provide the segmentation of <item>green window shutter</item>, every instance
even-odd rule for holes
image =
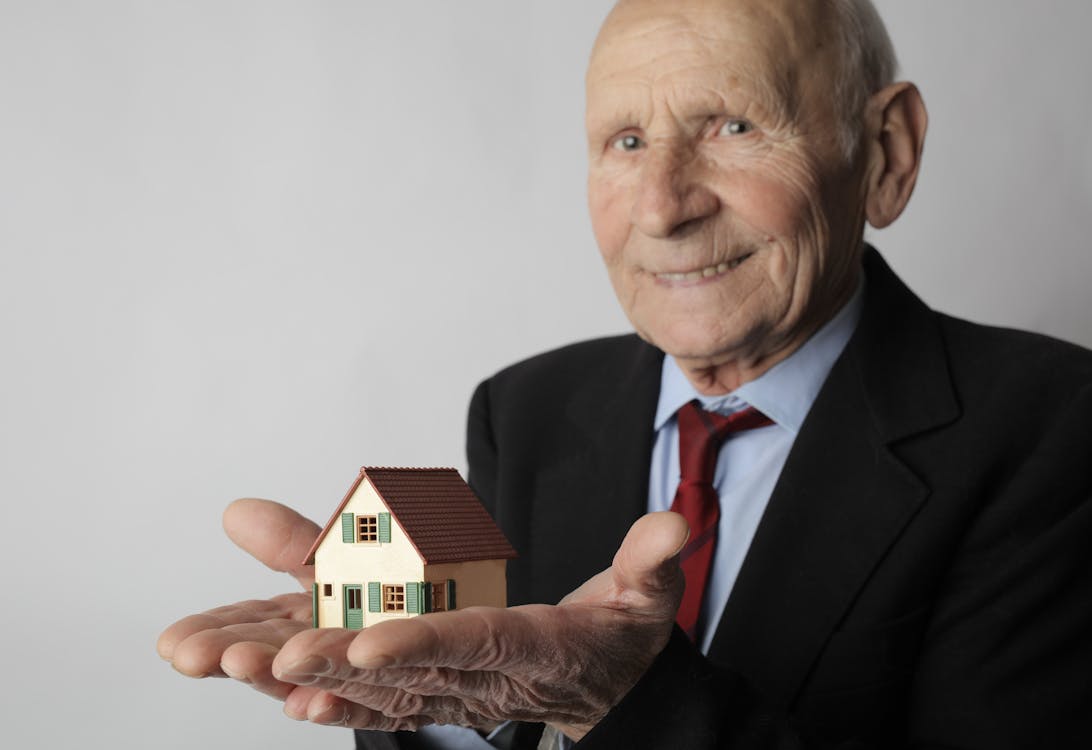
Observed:
[[[448,610],[452,610],[456,609],[456,584],[455,580],[448,579],[447,584],[447,606]]]
[[[411,614],[422,614],[422,609],[421,592],[422,584],[419,582],[407,582],[405,585],[405,605],[406,613]]]
[[[382,611],[381,594],[381,586],[379,582],[368,582],[368,612],[378,613]]]
[[[378,513],[378,532],[379,542],[384,543],[389,543],[391,540],[391,513]]]
[[[317,583],[313,583],[312,599],[312,627],[317,628],[319,627],[319,584]]]
[[[344,543],[352,543],[355,541],[354,518],[354,513],[341,513],[342,538]]]
[[[429,582],[425,582],[422,587],[422,596],[423,604],[422,613],[428,613],[432,611],[433,584]]]

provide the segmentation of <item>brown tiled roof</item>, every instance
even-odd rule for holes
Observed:
[[[370,482],[425,562],[431,564],[514,558],[517,554],[473,492],[453,468],[385,468],[363,467],[356,481],[341,502],[309,552],[305,564],[313,563],[315,552],[321,542],[337,522],[344,507],[363,480]]]

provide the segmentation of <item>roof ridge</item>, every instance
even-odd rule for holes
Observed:
[[[375,471],[393,471],[417,473],[445,471],[454,471],[458,473],[457,469],[453,467],[421,467],[399,466],[361,466],[360,472]]]
[[[359,471],[364,472],[370,471],[375,472],[379,471],[386,472],[452,472],[459,471],[453,466],[361,466]]]

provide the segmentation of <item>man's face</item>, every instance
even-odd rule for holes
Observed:
[[[863,201],[861,170],[848,164],[838,145],[836,107],[832,99],[835,62],[830,42],[810,30],[825,27],[820,4],[786,0],[694,0],[669,3],[633,0],[617,7],[600,34],[587,76],[587,125],[589,144],[589,202],[595,234],[617,296],[639,335],[685,362],[701,368],[736,361],[761,371],[793,351],[847,299],[856,284]]]

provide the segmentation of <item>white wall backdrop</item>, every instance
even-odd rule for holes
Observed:
[[[428,0],[422,3],[260,0],[0,0],[0,488],[4,510],[2,560],[8,582],[0,642],[7,669],[0,704],[0,743],[7,747],[345,748],[346,732],[290,722],[273,701],[226,682],[195,682],[174,674],[153,652],[156,633],[176,617],[220,603],[284,591],[289,583],[252,565],[219,531],[219,514],[232,497],[255,495],[286,500],[324,520],[362,464],[463,465],[462,439],[465,402],[478,379],[522,356],[575,339],[626,330],[598,261],[583,206],[582,66],[608,0]],[[1092,346],[1092,102],[1091,5],[1082,0],[1035,3],[988,0],[881,1],[907,76],[920,83],[933,116],[925,169],[912,208],[894,228],[873,236],[897,270],[934,306],[968,317],[1031,328]]]

